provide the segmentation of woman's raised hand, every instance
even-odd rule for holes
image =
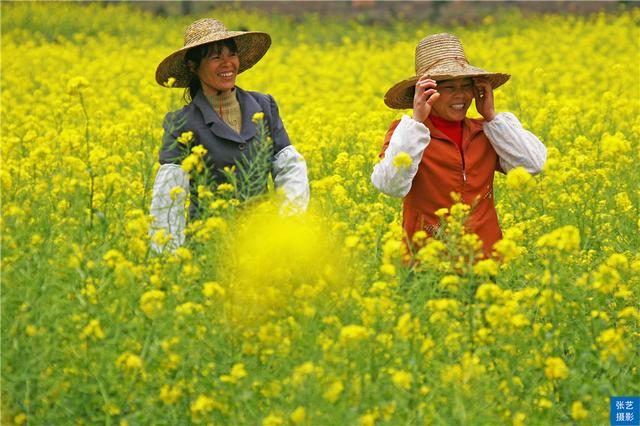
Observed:
[[[413,102],[413,120],[423,123],[430,114],[432,106],[439,97],[440,95],[436,89],[436,81],[422,75],[417,82],[415,88],[415,92]]]
[[[493,90],[492,86],[486,78],[479,77],[473,79],[474,82],[473,89],[477,111],[484,117],[486,121],[490,121],[494,119],[496,114],[495,112]]]

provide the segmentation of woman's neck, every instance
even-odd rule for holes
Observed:
[[[462,125],[462,121],[451,121],[435,115],[431,113],[430,118],[434,125],[439,128],[453,128],[458,127]]]
[[[232,89],[227,91],[204,91],[205,96],[210,99],[214,99],[219,100],[229,99],[235,96],[235,88]]]
[[[451,121],[431,114],[430,118],[433,125],[455,143],[462,152],[462,138],[463,134],[462,125],[463,121]]]

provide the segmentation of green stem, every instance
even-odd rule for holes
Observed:
[[[94,187],[95,175],[94,175],[90,159],[90,155],[91,151],[90,144],[89,117],[85,105],[82,93],[79,91],[79,98],[85,120],[85,137],[87,169],[90,179],[89,207],[90,219],[90,230],[93,226],[93,217],[94,213],[93,209]]]

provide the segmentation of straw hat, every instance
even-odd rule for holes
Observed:
[[[156,69],[156,80],[159,84],[164,86],[171,76],[176,79],[172,87],[187,87],[192,74],[187,67],[184,59],[187,51],[191,48],[209,43],[233,38],[237,46],[237,51],[240,63],[238,74],[250,68],[258,62],[270,47],[271,39],[269,35],[263,32],[229,31],[222,22],[212,18],[206,18],[195,21],[185,30],[184,39],[184,47],[174,52],[162,61]]]
[[[489,72],[470,65],[466,58],[461,44],[458,38],[450,34],[442,33],[429,36],[421,40],[416,48],[415,59],[416,76],[399,82],[386,92],[384,100],[386,105],[395,109],[407,109],[413,107],[415,85],[420,76],[425,75],[437,81],[469,77],[486,77],[494,89],[502,85],[510,78],[509,74]]]

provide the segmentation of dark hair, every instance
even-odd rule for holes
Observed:
[[[184,59],[187,69],[192,70],[189,66],[189,61],[193,62],[193,69],[197,69],[200,65],[202,59],[221,53],[224,47],[226,47],[233,53],[237,53],[237,46],[234,39],[226,39],[197,46],[190,49],[186,52]],[[201,85],[198,76],[195,72],[191,72],[191,77],[188,86],[185,91],[184,98],[186,102],[190,102],[197,94],[201,89]]]

